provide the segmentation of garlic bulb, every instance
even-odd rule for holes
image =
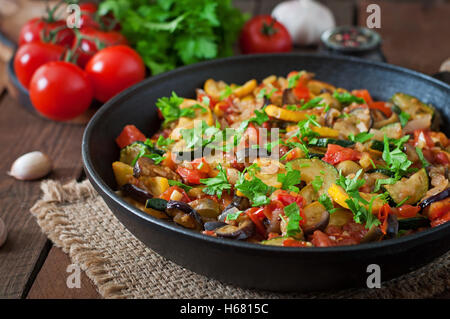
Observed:
[[[11,168],[10,172],[7,173],[19,180],[32,180],[40,178],[46,175],[51,171],[52,167],[51,161],[48,156],[39,151],[35,151],[23,155],[16,159]]]
[[[7,238],[7,230],[5,225],[2,219],[0,217],[0,247],[4,244]]]
[[[319,43],[321,34],[326,30],[335,27],[335,22],[334,17],[331,11],[325,6],[313,0],[293,0],[279,3],[272,12],[272,16],[286,27],[290,34],[295,45],[309,45]]]

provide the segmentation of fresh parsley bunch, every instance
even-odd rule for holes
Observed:
[[[231,5],[231,0],[105,0],[101,4],[98,12],[102,15],[112,12],[121,25],[121,32],[132,46],[136,48],[146,64],[154,75],[170,70],[182,65],[194,63],[204,60],[233,55],[233,45],[245,20],[245,16],[237,9]]]

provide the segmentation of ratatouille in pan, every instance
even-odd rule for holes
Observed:
[[[349,91],[315,79],[312,73],[292,71],[285,77],[269,76],[260,83],[253,79],[239,86],[209,79],[196,92],[196,99],[185,99],[174,93],[169,97],[161,97],[156,104],[163,125],[154,136],[146,136],[132,124],[125,126],[116,141],[120,149],[120,159],[112,164],[121,197],[148,214],[174,222],[207,235],[268,245],[310,247],[351,245],[400,237],[445,223],[450,220],[450,143],[445,134],[439,131],[440,116],[433,106],[426,104],[417,97],[398,92],[388,101],[375,101],[366,89]]]

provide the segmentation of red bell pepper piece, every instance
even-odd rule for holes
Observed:
[[[388,107],[386,102],[379,101],[377,102],[373,102],[369,104],[368,104],[370,109],[375,109],[379,110],[384,113],[384,114],[386,117],[390,117],[392,115],[392,111],[390,107]]]
[[[328,144],[327,151],[324,156],[322,160],[333,165],[335,165],[343,161],[349,160],[356,161],[354,160],[359,160],[361,157],[361,153],[355,150],[348,148],[343,147],[335,144]]]
[[[119,136],[116,138],[116,142],[120,148],[123,148],[137,141],[144,141],[147,139],[145,135],[138,129],[133,125],[126,125],[123,129]]]

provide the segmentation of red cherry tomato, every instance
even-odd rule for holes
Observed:
[[[98,28],[100,27],[99,23],[95,20],[95,15],[98,9],[98,5],[94,3],[88,2],[87,3],[83,3],[79,4],[80,10],[80,23],[79,28],[81,29],[85,27],[91,27]]]
[[[397,215],[403,218],[409,218],[414,217],[417,215],[421,208],[418,206],[414,206],[406,204],[405,204],[401,206],[397,208],[396,207],[396,211]]]
[[[32,78],[30,83],[29,92],[32,103],[38,112],[47,117],[54,120],[69,120],[83,113],[91,104],[93,97],[93,89],[87,74],[81,69],[75,65],[64,61],[56,61],[46,63],[37,69]]]
[[[91,27],[85,27],[80,29],[81,39],[79,44],[76,37],[73,42],[72,49],[76,51],[77,59],[77,63],[80,67],[84,68],[93,55],[99,51],[97,44],[98,43],[105,47],[123,44],[127,44],[127,40],[123,35],[118,32],[114,31],[104,32]]]
[[[145,67],[142,59],[136,51],[125,45],[113,46],[101,50],[94,55],[89,61],[85,68],[93,84],[95,94],[95,98],[102,102],[105,102],[115,95],[127,88],[143,80],[145,76]]]
[[[26,43],[35,42],[49,42],[51,39],[52,33],[55,33],[55,38],[52,43],[63,46],[69,48],[71,47],[74,37],[74,33],[71,29],[67,28],[66,21],[64,20],[60,20],[52,22],[47,22],[41,18],[33,18],[26,23],[22,28],[20,32],[19,39],[19,46],[20,46]]]
[[[14,58],[14,69],[18,79],[25,88],[29,89],[29,83],[34,73],[39,67],[47,62],[60,60],[63,56],[65,48],[61,46],[49,43],[33,42],[31,43],[27,43],[19,47]]]
[[[288,52],[292,50],[292,41],[289,33],[285,27],[270,16],[268,15],[261,15],[251,18],[244,26],[240,35],[240,48],[244,54],[253,53],[285,52]]]
[[[334,244],[332,240],[330,239],[328,235],[319,230],[317,230],[313,233],[311,242],[314,246],[319,247],[325,247],[334,246]]]

